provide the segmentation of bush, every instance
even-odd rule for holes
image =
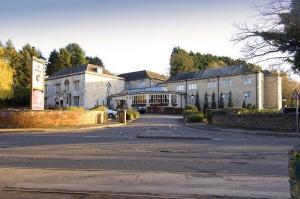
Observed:
[[[193,112],[198,112],[198,108],[196,106],[192,105],[186,105],[185,110],[189,110]]]
[[[202,112],[197,112],[195,113],[195,112],[186,116],[186,121],[189,123],[198,122],[202,122],[204,118],[204,117]]]
[[[108,108],[106,106],[102,105],[95,107],[89,110],[97,111],[101,111],[108,112]]]
[[[126,112],[126,119],[129,120],[130,120],[140,117],[140,114],[137,110],[133,109],[127,109]]]
[[[84,107],[68,106],[70,107],[63,108],[65,109],[63,110],[74,111],[84,111],[85,110]]]
[[[182,112],[182,108],[173,107],[169,107],[153,106],[149,106],[151,107],[147,107],[147,113],[152,113],[167,114],[181,114]]]

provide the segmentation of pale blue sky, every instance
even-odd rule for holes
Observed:
[[[260,4],[266,0],[143,0],[0,0],[0,40],[3,42],[11,38],[18,49],[26,43],[30,43],[40,49],[47,58],[54,48],[58,49],[71,42],[75,42],[81,45],[89,56],[100,56],[108,70],[119,73],[145,69],[167,74],[169,68],[169,58],[173,47],[177,46],[197,52],[228,56],[241,59],[240,46],[234,46],[230,40],[234,30],[233,24],[242,23],[253,20],[255,13],[253,9],[253,3]]]

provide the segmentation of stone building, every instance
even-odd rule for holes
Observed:
[[[201,70],[193,72],[179,73],[177,75],[170,77],[166,82],[159,84],[168,91],[184,92],[184,104],[194,104],[195,96],[198,91],[201,105],[202,103],[203,105],[205,92],[207,95],[210,102],[213,94],[215,92],[216,103],[220,98],[221,93],[226,106],[228,99],[229,93],[231,90],[234,107],[242,107],[244,100],[246,104],[254,105],[259,109],[269,109],[271,108],[280,109],[282,104],[281,77],[277,74],[270,73],[269,71],[263,71],[252,68],[245,65],[236,65],[220,68],[213,68],[205,70]]]
[[[48,106],[64,107],[71,106],[81,106],[88,109],[100,105],[106,105],[114,109],[125,107],[126,108],[145,108],[149,106],[160,106],[183,107],[187,104],[195,104],[195,97],[197,92],[199,93],[201,106],[203,104],[205,92],[207,93],[210,102],[213,93],[215,93],[216,103],[220,99],[221,93],[226,107],[230,90],[232,94],[234,107],[241,107],[243,103],[255,105],[258,109],[269,108],[280,109],[282,100],[281,79],[278,74],[274,74],[267,71],[262,71],[243,65],[237,65],[220,68],[216,68],[178,74],[169,78],[154,72],[144,70],[128,73],[120,74],[118,77],[102,67],[90,64],[87,64],[69,68],[65,68],[55,73],[46,79],[45,90],[45,104]]]
[[[104,104],[109,106],[111,103],[111,94],[118,93],[124,90],[124,79],[115,75],[114,75],[104,68],[102,67],[90,64],[86,64],[73,67],[67,68],[62,69],[52,75],[46,79],[45,84],[45,105],[48,107],[60,107],[77,106],[81,106],[89,109],[98,105]]]

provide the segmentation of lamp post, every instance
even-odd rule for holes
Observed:
[[[191,95],[192,103],[193,104],[194,103],[193,98],[194,100],[194,94]]]

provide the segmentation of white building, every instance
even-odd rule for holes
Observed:
[[[124,90],[124,79],[120,77],[114,75],[102,67],[90,64],[86,64],[73,67],[63,69],[55,73],[46,79],[45,88],[45,106],[50,107],[60,107],[77,106],[81,106],[87,109],[93,108],[98,105],[111,105],[111,94],[118,93]]]

